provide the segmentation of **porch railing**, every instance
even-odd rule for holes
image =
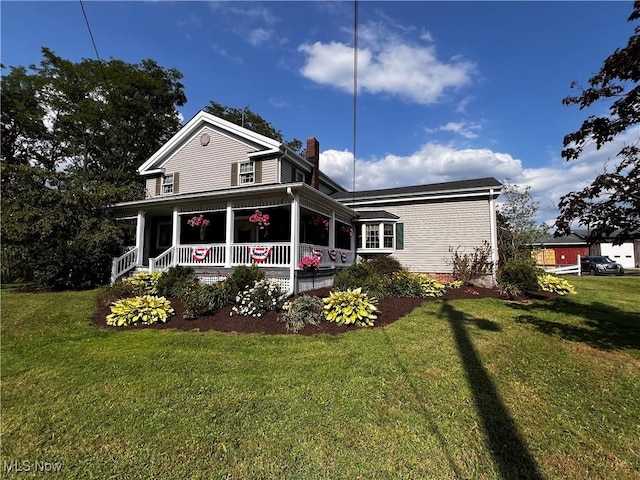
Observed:
[[[225,262],[225,244],[210,244],[208,245],[180,245],[175,247],[176,253],[176,264],[181,265],[196,265],[219,266],[224,266]]]
[[[231,264],[234,266],[256,263],[260,266],[289,266],[291,261],[291,248],[290,243],[286,243],[250,244],[232,244],[231,249]]]
[[[348,266],[354,263],[354,253],[350,250],[346,249],[334,248],[333,249],[326,246],[321,246],[302,243],[299,246],[299,257],[300,259],[306,256],[310,256],[314,255],[320,258],[321,264],[321,268],[325,267]]]
[[[119,278],[130,270],[134,268],[136,265],[138,253],[138,247],[132,247],[125,253],[119,257],[113,258],[112,264],[112,268],[111,283],[113,283]]]

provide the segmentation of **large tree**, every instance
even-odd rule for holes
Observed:
[[[219,117],[267,137],[284,143],[295,152],[301,154],[303,149],[303,145],[301,141],[295,138],[291,140],[284,141],[282,132],[276,128],[258,114],[250,110],[248,106],[241,108],[235,108],[223,105],[211,100],[209,105],[205,107],[205,111],[211,114]]]
[[[603,170],[584,190],[569,193],[561,198],[559,204],[560,213],[556,221],[556,235],[567,235],[575,222],[588,228],[590,233],[589,241],[594,243],[610,237],[615,231],[616,235],[615,242],[619,244],[632,238],[640,229],[640,139],[637,126],[640,119],[640,26],[636,26],[626,46],[618,49],[605,60],[599,72],[589,80],[589,88],[580,88],[575,81],[571,88],[580,89],[580,94],[563,98],[563,105],[578,105],[582,110],[600,101],[611,101],[608,116],[591,115],[583,122],[580,129],[564,137],[562,157],[569,161],[579,158],[586,146],[594,143],[596,150],[613,141],[619,141],[626,132],[630,137],[621,145],[615,158],[606,158]],[[640,2],[636,1],[628,21],[637,21],[640,17]]]
[[[144,60],[136,65],[113,59],[107,62],[86,59],[75,63],[61,58],[45,47],[41,64],[28,67],[12,67],[3,78],[1,89],[1,130],[2,138],[0,162],[2,182],[2,277],[20,276],[37,281],[40,286],[57,288],[86,287],[106,281],[111,256],[117,254],[122,235],[111,220],[108,207],[115,202],[143,197],[143,185],[135,170],[180,128],[180,118],[176,108],[186,102],[181,73],[174,69],[164,69],[152,60]]]

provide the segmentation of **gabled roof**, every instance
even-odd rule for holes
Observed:
[[[408,198],[417,196],[424,197],[424,196],[436,198],[439,196],[444,196],[448,197],[455,196],[471,195],[479,193],[485,194],[492,190],[496,196],[500,193],[502,185],[499,181],[492,177],[449,182],[392,188],[351,192],[337,192],[331,196],[336,199],[348,204],[365,203],[375,200],[392,200],[401,201]]]
[[[171,153],[197,132],[205,126],[209,126],[217,129],[222,130],[231,135],[239,138],[251,145],[263,154],[274,153],[280,152],[283,145],[282,143],[205,112],[201,110],[193,117],[168,141],[159,149],[145,162],[139,167],[138,171],[142,176],[158,169]]]

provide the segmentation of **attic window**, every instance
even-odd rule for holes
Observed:
[[[174,175],[175,174],[171,173],[169,174],[165,174],[162,178],[162,194],[172,194],[174,191]]]
[[[254,182],[254,163],[249,161],[250,162],[240,162],[238,171],[239,177],[239,184],[245,184]]]
[[[305,181],[305,177],[304,172],[297,170],[295,172],[295,182],[303,182]]]

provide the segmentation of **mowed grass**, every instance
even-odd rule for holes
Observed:
[[[59,478],[337,479],[515,478],[610,479],[638,478],[640,467],[640,277],[570,277],[580,293],[570,297],[519,303],[487,299],[429,302],[385,329],[357,329],[343,336],[241,335],[160,330],[116,331],[92,327],[95,291],[31,294],[2,291],[1,356],[2,478],[42,478],[34,462],[61,463]],[[30,472],[7,471],[14,461],[29,462]]]

